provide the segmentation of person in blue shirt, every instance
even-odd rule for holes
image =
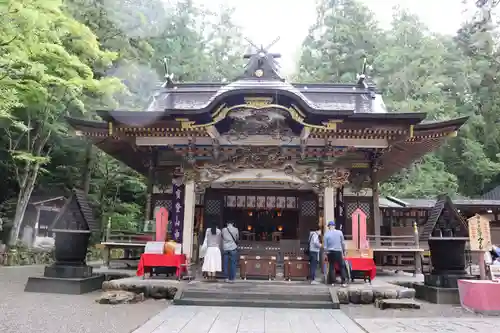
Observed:
[[[309,277],[312,284],[319,284],[315,280],[316,271],[318,266],[321,246],[320,236],[321,232],[320,230],[315,230],[316,228],[310,231],[309,242],[309,256],[310,270]]]
[[[324,236],[324,247],[327,257],[329,265],[327,280],[326,283],[334,285],[336,282],[336,277],[335,266],[338,266],[341,274],[341,282],[343,287],[345,287],[346,277],[344,258],[345,252],[345,242],[343,233],[335,228],[335,221],[328,221],[328,230]]]

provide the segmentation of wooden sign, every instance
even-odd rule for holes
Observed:
[[[156,241],[165,241],[166,239],[168,228],[168,212],[166,208],[162,207],[163,208],[160,208],[156,214]]]
[[[358,207],[352,214],[351,218],[352,224],[352,235],[354,244],[357,249],[368,249],[369,247],[367,236],[367,230],[366,221],[367,217],[365,213]]]
[[[470,251],[480,251],[482,252],[491,250],[492,245],[491,238],[490,225],[490,221],[486,217],[476,214],[476,215],[468,219],[468,225],[470,245]]]
[[[371,249],[347,249],[346,252],[346,257],[353,258],[373,258],[373,250]]]
[[[490,274],[490,279],[494,281],[500,281],[500,265],[491,265],[489,266]]]

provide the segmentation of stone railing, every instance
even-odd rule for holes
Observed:
[[[53,251],[47,251],[33,250],[20,248],[18,249],[14,248],[9,250],[5,252],[0,252],[0,266],[11,266],[34,265],[41,265],[50,264],[53,260]]]

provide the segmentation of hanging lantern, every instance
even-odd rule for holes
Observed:
[[[247,228],[248,231],[251,231],[252,230],[252,226],[250,225],[248,225]]]
[[[280,225],[281,226],[277,226],[279,227],[277,228],[280,233],[283,229],[284,228]]]
[[[278,217],[281,217],[282,216],[282,212],[280,211],[278,211],[277,214]]]
[[[253,212],[251,211],[249,211],[248,214],[248,216],[253,216]]]

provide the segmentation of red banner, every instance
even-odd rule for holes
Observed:
[[[168,228],[168,212],[166,208],[162,207],[163,208],[160,208],[156,214],[156,241],[165,241],[166,239]]]

